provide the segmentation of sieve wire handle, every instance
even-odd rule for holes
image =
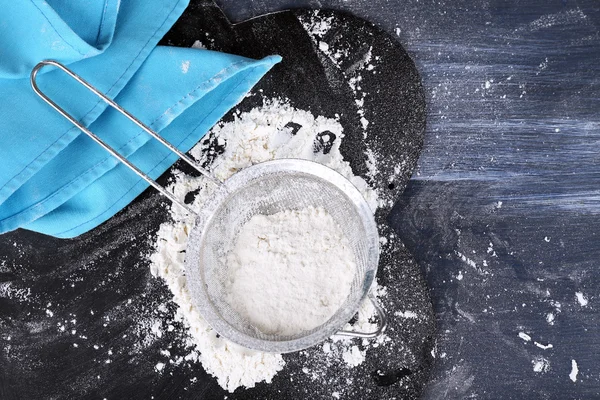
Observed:
[[[334,334],[338,336],[343,336],[363,338],[373,338],[377,337],[382,334],[385,330],[387,326],[387,317],[385,313],[372,293],[368,293],[368,298],[371,302],[375,309],[378,315],[379,325],[377,330],[373,332],[365,332],[345,330],[340,330]]]
[[[199,164],[162,137],[126,110],[75,73],[59,62],[52,60],[44,60],[37,64],[32,70],[30,78],[30,82],[34,92],[59,113],[111,154],[112,155],[174,203],[178,205],[190,213],[198,215],[193,209],[178,199],[155,181],[120,154],[52,100],[44,93],[39,88],[36,80],[38,72],[46,65],[54,66],[60,69],[92,92],[106,103],[133,122],[174,153],[216,185],[221,185],[221,182],[210,174],[206,169],[202,168]]]

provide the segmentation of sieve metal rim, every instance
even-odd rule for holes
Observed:
[[[377,271],[379,259],[379,236],[372,210],[358,189],[346,178],[334,170],[319,163],[298,159],[278,159],[257,164],[241,170],[225,181],[210,200],[204,204],[197,217],[188,239],[185,262],[187,280],[193,304],[215,331],[233,342],[245,347],[261,351],[283,353],[301,350],[319,343],[340,331],[346,323],[354,316],[361,304],[368,295]],[[206,228],[209,227],[218,209],[235,190],[247,184],[257,177],[274,173],[298,173],[315,177],[340,189],[354,205],[361,218],[367,238],[369,267],[366,272],[361,296],[349,306],[343,315],[345,322],[341,326],[324,324],[323,328],[304,336],[295,339],[278,341],[260,339],[241,332],[220,317],[203,285],[205,285],[201,270],[203,244],[206,238],[210,234]],[[361,336],[351,332],[344,331],[340,333],[349,336]],[[381,319],[381,310],[376,307]],[[365,337],[372,337],[369,333]]]

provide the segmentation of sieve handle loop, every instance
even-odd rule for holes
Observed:
[[[382,334],[385,330],[387,326],[387,317],[385,313],[372,293],[368,293],[368,298],[371,302],[375,309],[377,313],[379,322],[378,325],[379,325],[377,330],[373,332],[365,332],[345,330],[341,330],[335,333],[335,335],[340,336],[354,337],[361,338],[373,338],[377,337]]]
[[[206,169],[202,168],[199,164],[162,137],[130,113],[89,83],[62,64],[53,60],[44,60],[37,64],[32,70],[30,77],[30,81],[33,91],[60,114],[106,150],[119,161],[128,167],[135,173],[173,202],[192,214],[198,215],[193,209],[178,199],[146,174],[130,162],[123,156],[87,128],[70,114],[52,100],[44,93],[39,88],[36,80],[38,72],[45,66],[50,65],[60,69],[85,87],[110,106],[133,122],[174,153],[216,185],[221,185],[221,182],[210,174]]]

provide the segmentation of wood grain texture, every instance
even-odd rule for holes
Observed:
[[[439,329],[437,365],[425,399],[600,398],[599,352],[600,248],[600,6],[597,1],[377,1],[219,1],[234,20],[283,7],[305,5],[343,9],[368,19],[396,35],[420,68],[427,96],[429,114],[425,145],[418,168],[394,211],[393,221],[402,238],[424,267],[434,300]],[[573,359],[580,369],[575,383],[569,378]],[[575,296],[580,291],[589,302],[583,307]],[[535,363],[548,364],[545,371],[534,372]],[[528,343],[518,336],[521,331],[533,338]],[[534,344],[554,345],[545,350]]]

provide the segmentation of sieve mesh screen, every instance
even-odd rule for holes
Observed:
[[[282,352],[299,350],[315,344],[334,333],[348,322],[370,289],[378,263],[378,236],[372,213],[357,189],[347,180],[329,168],[312,162],[299,160],[277,160],[250,167],[234,175],[201,212],[191,236],[186,257],[186,270],[190,279],[190,290],[201,313],[218,332],[240,345],[265,351]],[[356,271],[350,290],[344,302],[330,319],[318,327],[292,335],[281,335],[265,334],[254,327],[227,303],[225,286],[229,267],[224,260],[231,249],[242,226],[253,216],[259,214],[268,215],[287,210],[299,210],[310,206],[323,208],[330,214],[349,242],[356,262]]]

